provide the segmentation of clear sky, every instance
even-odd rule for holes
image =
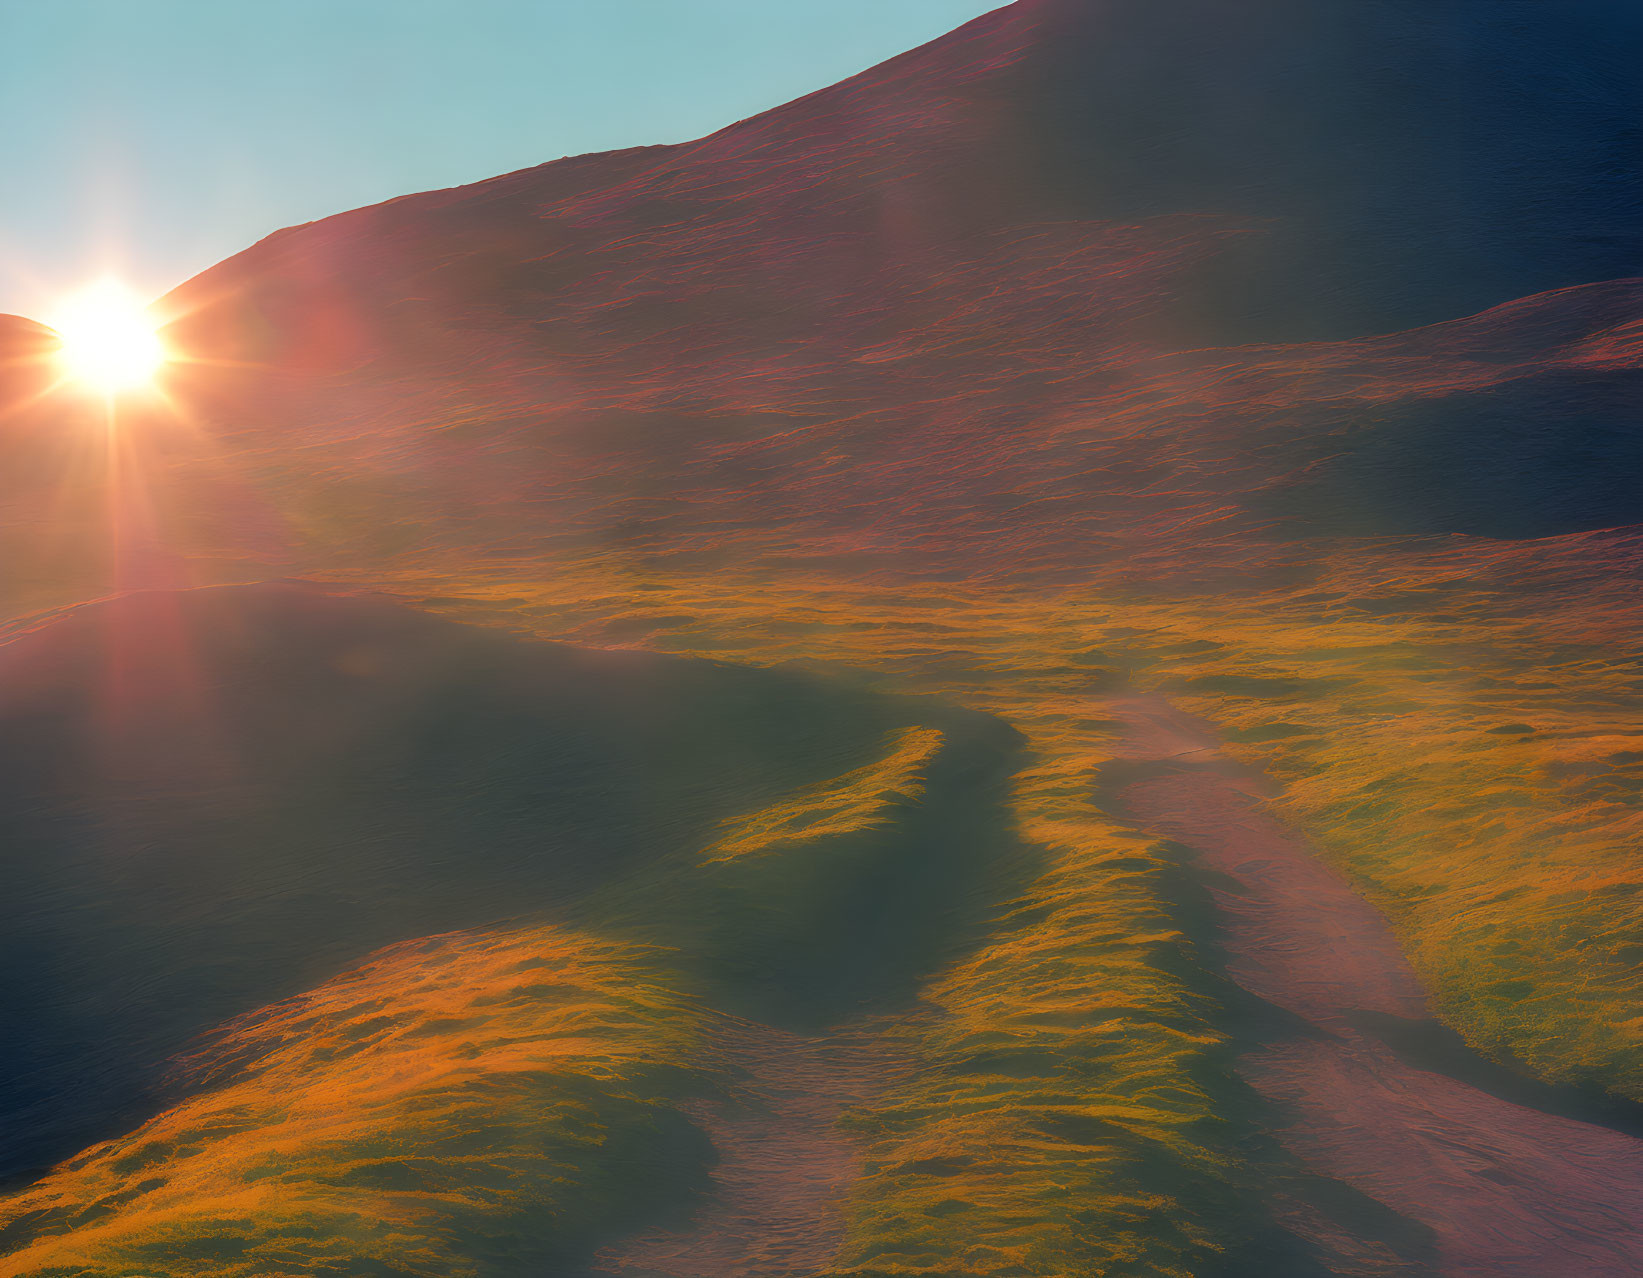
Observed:
[[[848,76],[1002,4],[1005,0],[0,0],[0,310],[39,315],[59,295],[102,273],[118,273],[144,295],[155,295],[278,228],[401,194],[467,182],[567,155],[639,144],[687,140]]]

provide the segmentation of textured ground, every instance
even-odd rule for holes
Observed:
[[[1449,1059],[1459,1076],[1401,1058],[1396,1047],[1428,1018],[1427,1000],[1382,917],[1294,835],[1260,811],[1261,779],[1231,767],[1205,729],[1157,700],[1123,703],[1119,711],[1129,730],[1120,759],[1139,774],[1118,792],[1124,809],[1145,827],[1187,846],[1214,902],[1228,976],[1247,993],[1295,1017],[1279,1036],[1244,1052],[1239,1073],[1283,1115],[1277,1138],[1306,1163],[1362,1191],[1430,1232],[1434,1270],[1465,1275],[1538,1275],[1565,1269],[1596,1275],[1634,1273],[1643,1262],[1643,1237],[1634,1225],[1643,1197],[1637,1174],[1643,1130],[1609,1131],[1469,1085],[1464,1053]],[[1499,1078],[1477,1061],[1471,1068],[1483,1079]],[[1301,1216],[1295,1228],[1310,1234],[1316,1225]]]
[[[573,159],[284,231],[178,290],[168,397],[118,414],[39,391],[36,332],[13,325],[0,436],[0,594],[12,662],[78,652],[45,704],[8,709],[6,822],[84,849],[74,814],[94,812],[125,873],[174,911],[208,877],[143,875],[170,807],[30,782],[101,738],[122,697],[120,626],[89,646],[87,599],[143,588],[178,622],[136,682],[210,694],[160,698],[174,732],[216,763],[195,712],[260,696],[248,725],[294,779],[347,782],[320,807],[275,800],[264,811],[345,812],[426,914],[344,936],[289,985],[230,982],[219,1000],[156,999],[195,1017],[176,1043],[103,1036],[82,1000],[28,1015],[47,1057],[151,1064],[222,1021],[165,1076],[175,1091],[66,1096],[87,1147],[0,1202],[0,1272],[24,1274],[605,1272],[894,1275],[1623,1274],[1639,1268],[1637,1144],[1643,1088],[1638,390],[1643,346],[1635,152],[1639,21],[1626,5],[1517,3],[1195,6],[1027,0],[860,78],[692,144]],[[511,639],[454,639],[386,705],[358,691],[373,673],[346,649],[228,643],[195,586],[286,577],[319,582],[387,631],[371,591]],[[794,671],[672,674],[615,713],[525,695],[497,673],[535,667],[536,638]],[[304,829],[258,821],[192,851],[220,880],[275,867],[319,906],[369,918],[371,872]],[[39,991],[81,978],[46,934],[124,936],[145,920],[92,891],[33,916]],[[305,773],[293,706],[406,746],[364,790],[342,752]],[[568,894],[536,825],[623,831]],[[521,866],[463,915],[436,870]],[[660,740],[696,764],[688,791],[646,803]],[[604,786],[571,775],[599,726],[621,765]],[[448,723],[477,683],[493,690],[464,735]],[[603,806],[582,828],[553,806],[586,792]],[[250,632],[277,641],[294,624],[280,600]],[[155,970],[197,970],[160,937]],[[463,786],[429,784],[466,757]]]

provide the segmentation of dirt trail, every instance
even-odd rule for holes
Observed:
[[[1219,913],[1228,975],[1251,994],[1311,1024],[1245,1052],[1240,1067],[1245,1079],[1281,1113],[1280,1141],[1314,1171],[1354,1187],[1431,1232],[1433,1254],[1416,1268],[1456,1278],[1632,1278],[1643,1273],[1643,1139],[1507,1099],[1474,1085],[1465,1069],[1437,1073],[1406,1063],[1372,1027],[1426,1022],[1430,1016],[1423,994],[1382,916],[1260,806],[1269,783],[1225,759],[1204,727],[1159,700],[1135,698],[1116,707],[1129,729],[1124,754],[1133,772],[1117,796],[1128,818],[1193,850]]]
[[[906,1072],[907,1063],[882,1034],[862,1026],[811,1038],[746,1021],[729,1027],[717,1047],[730,1065],[744,1074],[740,1092],[729,1104],[700,1105],[692,1115],[707,1130],[719,1154],[712,1194],[689,1221],[677,1227],[646,1231],[598,1254],[589,1272],[636,1278],[731,1278],[734,1274],[772,1278],[811,1274],[829,1264],[843,1239],[842,1196],[860,1171],[859,1149],[839,1125],[840,1115],[880,1094]]]

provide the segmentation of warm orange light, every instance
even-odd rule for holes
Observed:
[[[109,396],[148,385],[167,356],[157,332],[157,323],[135,295],[115,280],[103,280],[69,299],[51,322],[62,342],[59,358],[66,375],[91,390]]]

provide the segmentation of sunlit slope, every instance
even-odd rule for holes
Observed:
[[[1623,798],[1632,682],[1615,656],[1630,639],[1625,590],[1581,587],[1582,617],[1552,607],[1524,616],[1514,601],[1567,575],[1544,547],[1532,567],[1503,552],[1486,577],[1443,553],[1406,564],[1407,578],[1342,564],[1332,593],[1306,586],[1226,597],[1143,598],[1117,590],[1041,592],[1013,601],[948,585],[809,584],[774,592],[731,578],[674,581],[667,614],[636,611],[630,595],[567,582],[508,603],[508,613],[595,641],[646,629],[654,646],[873,669],[879,682],[956,697],[1014,720],[1035,763],[1011,783],[1021,839],[1042,850],[992,927],[922,990],[930,1010],[896,1030],[918,1072],[852,1125],[868,1159],[837,1268],[844,1273],[1204,1273],[1282,1255],[1293,1273],[1397,1274],[1428,1260],[1420,1228],[1338,1182],[1321,1181],[1262,1138],[1266,1117],[1231,1069],[1240,1040],[1264,1025],[1217,972],[1214,917],[1179,859],[1105,813],[1097,781],[1116,744],[1107,697],[1151,690],[1221,719],[1234,749],[1271,766],[1291,797],[1286,803],[1388,906],[1449,1014],[1485,1048],[1506,1048],[1550,1075],[1628,1087],[1630,989],[1610,962],[1638,931],[1631,872],[1608,852],[1635,837],[1635,808]],[[510,1183],[534,1205],[516,1222],[511,1190],[477,1210],[437,1195],[384,1206],[364,1162],[388,1174],[483,1179],[493,1146],[448,1159],[445,1118],[467,1104],[461,1087],[391,1137],[391,1157],[352,1130],[222,1229],[191,1216],[185,1201],[236,1200],[263,1147],[253,1130],[225,1132],[147,1179],[175,1175],[187,1191],[167,1200],[150,1189],[123,1205],[72,1273],[137,1273],[200,1253],[201,1237],[307,1258],[301,1219],[330,1239],[353,1210],[390,1222],[331,1246],[337,1264],[398,1245],[431,1272],[460,1262],[507,1274],[493,1238],[543,1228],[563,1187],[536,1197],[528,1158]],[[656,1081],[618,1088],[648,1134],[714,1065],[711,1013],[672,1001],[725,970],[710,948],[703,968],[589,938],[517,930],[414,949],[372,965],[385,1002],[320,991],[336,1020],[307,1020],[280,1010],[252,1022],[301,1029],[268,1079],[283,1088],[307,1074],[346,1095],[350,1074],[299,1055],[310,1031],[322,1042],[358,1034],[365,1071],[391,1051],[432,1068],[450,1044],[487,1072],[516,1058],[485,1043],[496,1024],[554,1039],[558,1003],[536,985],[497,1022],[483,994],[441,993],[439,1014],[470,1023],[400,1040],[426,1018],[423,964],[488,992],[520,952],[575,972],[590,951],[620,962],[618,981],[658,995],[633,1018],[634,1041],[665,1064]],[[926,730],[890,730],[848,766],[733,813],[672,865],[654,864],[675,902],[729,901],[716,875],[738,860],[767,867],[770,904],[782,905],[783,864],[801,877],[904,804],[926,765]],[[10,1204],[17,1209],[64,1208],[29,1263],[71,1244],[50,1239],[109,1189],[111,1169],[140,1136]],[[1269,1217],[1273,1194],[1309,1209],[1356,1244],[1334,1254],[1293,1237]],[[698,1184],[703,1149],[645,1136],[681,1153],[648,1203],[658,1209]],[[1442,964],[1467,954],[1504,966],[1494,980],[1457,983]],[[578,1146],[566,1182],[603,1184],[599,1146]],[[1485,822],[1504,802],[1536,825],[1517,843]],[[1381,811],[1344,820],[1324,805],[1361,790]],[[1447,580],[1444,621],[1409,594],[1431,580]],[[1556,850],[1572,879],[1549,877],[1530,840]],[[203,1111],[204,1096],[153,1120],[162,1131]],[[834,843],[782,838],[806,814]],[[556,1063],[531,1096],[561,1096]],[[401,1122],[388,1099],[360,1122]],[[448,1227],[429,1243],[424,1212],[440,1212]],[[1551,767],[1559,758],[1603,762],[1607,769]],[[499,1113],[536,1115],[531,1103],[508,1099]],[[441,604],[483,617],[494,603]],[[266,1105],[251,1082],[235,1101]],[[789,895],[801,922],[811,893]],[[1590,891],[1609,856],[1605,891]]]
[[[198,572],[215,581],[345,563],[366,572],[443,559],[474,573],[595,555],[640,574],[655,555],[715,562],[875,553],[889,570],[1067,571],[1147,553],[1149,576],[1179,566],[1182,546],[1351,535],[1541,536],[1635,522],[1635,399],[1638,240],[1636,14],[1619,3],[1462,3],[1427,16],[1387,3],[1325,11],[1289,0],[1182,11],[1093,0],[1028,0],[832,88],[689,144],[574,158],[454,190],[415,195],[282,232],[190,281],[165,302],[182,362],[168,374],[171,409],[125,408],[126,425],[4,419],[6,536],[21,552],[4,588],[10,612]]]
[[[1487,557],[1465,542],[1395,557],[1351,547],[1298,566],[1292,585],[1142,589],[1122,579],[1008,595],[989,588],[831,581],[819,574],[773,593],[749,579],[678,579],[652,643],[757,662],[794,656],[874,668],[888,685],[936,691],[1000,715],[1027,731],[1035,753],[1056,761],[1054,803],[1090,801],[1102,753],[1103,702],[1111,694],[1137,689],[1160,694],[1224,726],[1227,749],[1270,770],[1281,784],[1279,809],[1319,842],[1393,918],[1442,1012],[1475,1043],[1555,1079],[1615,1088],[1641,1100],[1635,949],[1643,935],[1637,859],[1638,645],[1635,532],[1517,545],[1497,542]],[[537,603],[510,610],[589,641],[632,624],[633,602],[595,580],[542,588]],[[1024,831],[1034,831],[1040,800],[1019,799]]]
[[[1322,10],[1298,0],[1261,0],[1232,11],[1209,0],[1160,9],[1131,0],[1022,0],[854,78],[691,143],[578,157],[459,188],[415,195],[281,232],[183,286],[170,301],[195,313],[180,332],[282,364],[347,368],[371,359],[450,365],[476,350],[527,355],[576,386],[601,362],[641,369],[662,346],[693,353],[692,365],[780,358],[791,369],[866,353],[955,286],[966,240],[1035,225],[1038,241],[1014,252],[1082,248],[1066,265],[1107,268],[1082,320],[1089,328],[1170,345],[1335,339],[1438,322],[1539,292],[1639,273],[1636,58],[1643,34],[1636,12],[1611,0],[1575,0],[1553,12],[1528,0],[1469,0],[1426,15],[1392,3]]]
[[[1626,796],[1626,742],[1635,736],[1634,536],[1609,535],[1520,549],[1500,543],[1486,562],[1464,545],[1401,558],[1341,552],[1287,587],[1142,591],[1119,582],[1007,594],[988,587],[831,580],[816,574],[773,591],[758,577],[677,578],[648,630],[650,644],[758,662],[781,658],[870,668],[887,685],[939,692],[1007,718],[1024,730],[1037,765],[1017,779],[1014,804],[1025,836],[1052,856],[977,955],[924,989],[945,1012],[918,1036],[920,1078],[860,1129],[875,1144],[845,1268],[858,1272],[1103,1272],[1213,1272],[1225,1253],[1292,1255],[1293,1272],[1396,1273],[1431,1256],[1420,1226],[1261,1147],[1265,1116],[1231,1071],[1240,1039],[1274,1030],[1269,1017],[1217,977],[1216,922],[1191,874],[1103,812],[1096,781],[1116,746],[1107,698],[1147,691],[1190,706],[1227,725],[1228,749],[1271,768],[1284,787],[1279,812],[1301,821],[1392,917],[1441,1012],[1481,1049],[1529,1073],[1636,1095],[1635,974],[1623,946],[1637,944],[1636,807]],[[592,579],[551,584],[507,613],[591,642],[647,624],[631,597]],[[1322,1254],[1262,1220],[1273,1196],[1308,1208],[1353,1246]],[[1521,715],[1539,721],[1542,737],[1496,732]],[[496,606],[478,594],[462,611],[482,618]],[[1076,1183],[1066,1214],[1049,1209]]]
[[[857,386],[860,362],[813,364],[795,386],[760,364],[719,373],[659,348],[649,370],[585,395],[558,360],[550,382],[501,353],[424,380],[422,375],[301,376],[242,370],[231,404],[180,395],[185,415],[125,410],[118,428],[54,404],[0,418],[11,467],[0,473],[11,566],[0,585],[10,617],[110,588],[337,573],[386,583],[404,572],[462,580],[590,572],[643,591],[663,576],[711,565],[764,564],[775,578],[804,566],[837,575],[984,573],[994,578],[1272,579],[1346,546],[1396,555],[1418,535],[1516,539],[1627,525],[1639,518],[1633,407],[1641,354],[1638,284],[1626,280],[1541,295],[1419,330],[1354,341],[1165,352],[1101,343],[1065,324],[1066,289],[1098,289],[1100,280],[1060,276],[1040,315],[996,314],[994,302],[1026,303],[1050,284],[1038,269],[1014,260],[988,264],[982,300],[959,294],[942,300],[952,324],[910,328],[880,367],[895,377]]]
[[[800,653],[822,662],[852,657],[907,685],[1012,706],[1040,763],[1010,783],[1028,846],[978,878],[966,837],[940,809],[988,825],[969,793],[988,784],[972,760],[996,733],[961,715],[892,728],[860,763],[726,816],[699,846],[638,869],[639,887],[593,897],[581,914],[605,927],[663,935],[684,948],[650,952],[542,928],[514,928],[402,945],[289,1004],[243,1018],[186,1063],[169,1108],[126,1137],[83,1153],[2,1207],[17,1273],[296,1272],[315,1266],[507,1275],[582,1252],[606,1232],[637,1225],[700,1188],[709,1149],[677,1111],[680,1101],[726,1083],[713,1043],[716,1016],[681,990],[769,1007],[769,976],[810,975],[809,987],[846,981],[866,942],[859,922],[888,904],[902,942],[939,922],[931,957],[946,955],[947,974],[922,982],[925,1010],[882,1026],[914,1063],[915,1077],[853,1127],[870,1162],[852,1198],[841,1265],[852,1273],[1120,1271],[1187,1274],[1251,1246],[1315,1266],[1308,1248],[1270,1222],[1252,1177],[1303,1195],[1311,1181],[1261,1142],[1249,1101],[1227,1070],[1233,1024],[1212,959],[1198,952],[1204,923],[1170,859],[1101,812],[1090,789],[1111,731],[1089,701],[1113,676],[1050,645],[1011,648],[1006,612],[964,663],[931,659],[918,616],[960,597],[870,598],[889,620],[883,628],[768,599],[733,634],[808,632]],[[1390,1227],[1369,1206],[1354,1209],[1373,1242]],[[794,958],[826,956],[829,940],[846,946],[806,974]],[[804,1019],[836,1013],[837,1000],[822,999]],[[1003,886],[1012,902],[975,917]],[[829,919],[830,900],[844,898],[851,916]],[[802,979],[788,981],[790,1005],[808,992]],[[687,623],[705,642],[711,617]]]
[[[1601,0],[1453,4],[1437,15],[1388,4],[1322,10],[1295,0],[1165,10],[1123,0],[1025,0],[844,83],[690,144],[574,158],[454,190],[418,194],[282,232],[191,280],[165,301],[178,354],[168,411],[129,410],[112,438],[74,422],[5,420],[7,537],[46,531],[6,585],[9,612],[166,575],[255,576],[340,562],[369,575],[444,560],[471,573],[588,558],[642,576],[657,556],[698,564],[870,555],[886,570],[1084,571],[1144,553],[1143,576],[1165,575],[1205,544],[1355,534],[1547,535],[1630,523],[1640,514],[1622,475],[1633,463],[1639,237],[1635,67],[1643,36],[1631,7]]]
[[[737,1007],[758,1003],[797,1016],[819,1001],[845,1006],[898,995],[962,941],[960,915],[983,919],[1012,839],[999,788],[1012,766],[1013,733],[985,717],[794,675],[521,642],[369,600],[273,586],[137,595],[79,610],[0,649],[0,809],[4,814],[6,995],[6,1168],[13,1173],[59,1158],[152,1104],[158,1066],[212,1024],[310,986],[378,945],[514,917],[565,917],[614,890],[667,879],[673,886],[625,904],[626,929],[673,942],[683,979]],[[817,787],[841,808],[800,841],[815,860],[808,890],[755,896],[732,913],[670,866],[692,867],[732,826]],[[904,768],[902,799],[879,793],[874,771],[907,733],[918,733],[926,752]],[[945,888],[920,895],[885,894],[884,884],[929,874],[939,858]]]
[[[10,402],[38,391],[55,378],[53,356],[59,345],[57,338],[46,326],[20,316],[0,314],[0,393]]]
[[[1,1273],[12,1275],[233,1275],[314,1274],[472,1275],[556,1271],[601,1238],[669,1206],[682,1207],[703,1185],[712,1149],[671,1102],[712,1086],[701,1059],[701,1010],[656,983],[655,975],[633,952],[547,927],[431,938],[394,947],[298,998],[235,1022],[187,1065],[192,1096],[124,1137],[88,1149],[26,1192],[0,1203]]]

